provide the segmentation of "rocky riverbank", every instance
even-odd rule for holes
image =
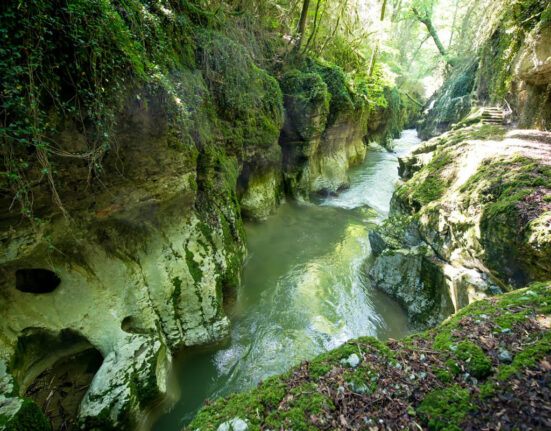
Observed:
[[[393,340],[383,343],[373,338],[362,338],[345,343],[342,347],[297,366],[284,375],[266,380],[251,391],[210,402],[201,411],[187,429],[216,430],[221,431],[231,429],[247,430],[276,429],[386,429],[390,428],[479,429],[491,424],[497,427],[512,427],[522,424],[535,429],[549,427],[549,388],[545,383],[551,372],[550,321],[551,285],[542,282],[512,293],[480,301],[470,305],[435,329],[399,340]]]
[[[502,127],[478,124],[470,127],[450,132],[426,142],[409,156],[400,161],[400,172],[406,182],[397,189],[391,204],[391,218],[382,226],[369,234],[375,259],[369,273],[372,283],[398,300],[409,312],[411,321],[422,326],[431,326],[476,299],[521,287],[532,281],[543,281],[551,278],[551,185],[551,134],[537,131],[508,130]]]

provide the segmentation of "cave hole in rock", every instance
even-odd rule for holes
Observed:
[[[31,269],[20,269],[16,271],[16,289],[22,292],[38,294],[49,293],[55,290],[61,282],[61,280],[55,272],[45,269],[33,268]]]
[[[151,334],[155,332],[155,328],[147,328],[142,321],[134,316],[126,316],[121,323],[121,329],[126,332],[132,334]]]
[[[20,395],[35,402],[47,417],[53,430],[78,430],[77,419],[80,405],[95,375],[103,363],[103,355],[84,337],[71,329],[65,329],[58,332],[40,328],[27,328],[19,338],[15,356],[13,360],[13,373],[20,388]]]
[[[25,391],[25,397],[33,400],[41,409],[49,420],[53,430],[77,430],[77,417],[79,406],[91,383],[93,378],[103,362],[103,358],[98,350],[91,348],[81,352],[61,358],[37,377]]]

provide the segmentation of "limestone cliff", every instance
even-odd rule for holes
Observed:
[[[400,172],[406,182],[396,190],[391,203],[391,218],[380,228],[369,233],[375,259],[368,273],[373,284],[393,296],[408,310],[411,321],[420,325],[433,325],[476,299],[503,291],[521,287],[532,281],[548,280],[551,276],[551,163],[551,134],[543,132],[515,130],[511,131],[499,126],[477,125],[450,132],[426,142],[409,156],[400,161]]]
[[[264,220],[277,206],[285,194],[306,200],[312,192],[334,192],[347,185],[347,168],[364,160],[367,118],[339,67],[314,62],[302,90],[312,93],[321,87],[322,99],[304,102],[299,95],[286,92],[284,100],[278,81],[256,65],[245,47],[204,24],[208,17],[191,8],[189,13],[137,7],[136,15],[144,14],[140,31],[150,31],[163,48],[170,39],[171,50],[163,67],[146,61],[151,52],[133,52],[137,44],[117,48],[125,39],[117,36],[103,48],[122,65],[87,92],[111,93],[109,100],[96,95],[94,108],[102,114],[57,110],[55,104],[43,108],[48,121],[43,144],[29,143],[29,139],[5,142],[12,158],[27,171],[2,176],[1,240],[4,252],[0,257],[0,307],[4,312],[0,329],[0,429],[50,429],[40,409],[47,410],[55,427],[64,421],[86,429],[136,429],[146,421],[150,408],[168,393],[166,383],[172,355],[184,347],[216,342],[229,335],[230,323],[224,311],[224,301],[239,287],[241,267],[246,253],[242,218]],[[125,22],[126,10],[114,15],[108,5],[93,6],[102,28],[113,26],[131,34],[134,21]],[[64,417],[50,407],[49,387],[42,382],[70,388]],[[56,24],[79,11],[62,9],[39,11]],[[95,71],[84,61],[83,70],[65,77],[86,82]],[[86,370],[65,372],[77,356],[90,365]],[[60,376],[82,375],[82,381],[64,381]],[[14,115],[13,121],[25,132],[25,120]],[[62,39],[70,50],[76,41]],[[21,202],[24,219],[16,203]]]

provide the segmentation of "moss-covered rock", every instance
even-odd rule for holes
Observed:
[[[375,285],[400,300],[415,321],[420,322],[429,317],[442,319],[446,314],[486,295],[521,286],[529,282],[551,278],[549,246],[549,207],[544,198],[551,186],[546,156],[533,148],[531,139],[549,140],[550,136],[534,132],[508,131],[502,127],[479,124],[449,132],[428,142],[400,161],[400,172],[407,181],[396,190],[391,203],[391,218],[369,236],[376,258],[370,270],[370,278]],[[421,317],[420,310],[430,308],[430,303],[434,312]],[[422,274],[433,274],[424,284]]]
[[[549,315],[551,299],[551,285],[548,281],[501,296],[473,303],[435,329],[400,340],[389,340],[386,344],[369,337],[350,341],[336,349],[299,365],[282,376],[271,378],[248,392],[209,402],[189,425],[188,429],[212,430],[236,417],[246,421],[250,430],[269,428],[312,430],[322,427],[349,428],[382,427],[396,429],[419,427],[438,430],[477,429],[491,423],[509,426],[520,423],[536,428],[545,428],[548,419],[541,412],[550,390],[543,380],[548,371],[551,354]],[[511,364],[504,363],[501,352],[505,347],[514,359]],[[346,361],[353,354],[360,360],[356,367],[351,367]]]
[[[366,123],[367,111],[360,102],[361,98],[350,90],[345,73],[337,66],[312,59],[307,59],[301,69],[295,69],[285,74],[281,82],[286,108],[285,120],[280,139],[283,155],[284,178],[286,191],[293,196],[308,200],[310,193],[334,193],[348,185],[347,169],[362,162],[367,151],[363,139],[367,133]]]

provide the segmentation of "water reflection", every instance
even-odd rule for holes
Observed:
[[[370,253],[368,231],[387,214],[389,202],[397,179],[397,155],[402,154],[419,142],[414,131],[406,131],[396,143],[396,154],[380,151],[369,152],[365,164],[351,171],[351,187],[338,196],[327,198],[315,205],[284,204],[266,223],[247,225],[249,256],[244,269],[242,286],[237,299],[228,311],[233,327],[230,340],[224,346],[188,351],[176,360],[176,371],[182,392],[180,400],[170,413],[159,419],[154,430],[178,430],[194,416],[206,398],[215,399],[235,391],[245,390],[271,375],[282,373],[291,366],[358,336],[373,335],[382,339],[402,336],[408,332],[405,315],[397,305],[379,292],[367,290],[363,281],[365,262]]]

